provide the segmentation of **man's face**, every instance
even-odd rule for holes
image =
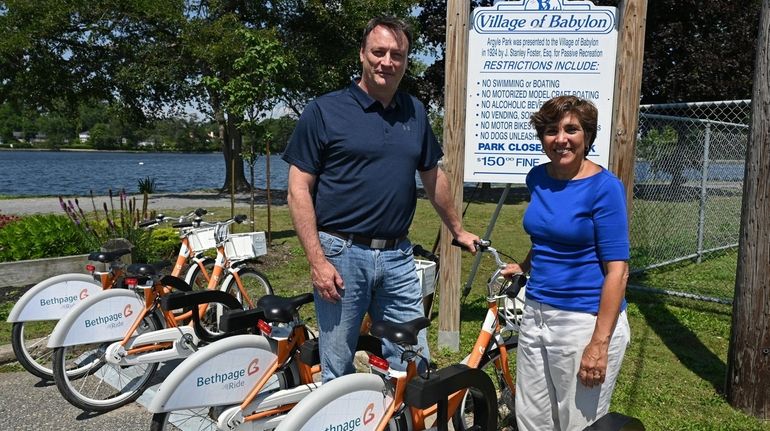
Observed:
[[[408,41],[405,35],[400,32],[396,33],[388,27],[378,26],[371,31],[366,40],[365,47],[360,50],[360,58],[363,68],[360,86],[368,93],[374,96],[381,95],[392,97],[405,73],[407,66]]]

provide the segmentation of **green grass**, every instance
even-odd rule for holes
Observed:
[[[632,245],[631,265],[638,268],[697,253],[698,239],[698,229],[700,217],[700,203],[696,195],[690,199],[679,201],[653,200],[635,199],[633,206],[633,217],[630,234]],[[736,243],[740,224],[741,196],[709,196],[704,207],[703,249],[706,250]]]
[[[726,305],[632,291],[627,293],[628,315],[632,330],[632,341],[626,355],[613,400],[612,410],[639,417],[649,430],[770,430],[770,425],[731,408],[723,397],[732,308]],[[701,264],[686,262],[632,277],[631,283],[660,288],[676,288],[690,292],[731,299],[735,282],[736,252],[712,255]],[[263,260],[263,271],[267,273],[277,293],[291,295],[310,291],[309,269],[285,207],[273,207],[272,212],[272,248],[268,251],[271,258]],[[486,309],[483,285],[494,266],[487,255],[483,260],[472,289],[463,303],[460,315],[460,352],[453,352],[435,347],[439,321],[437,314],[438,304],[434,307],[433,324],[430,329],[430,341],[434,360],[441,366],[462,360],[475,339]],[[530,242],[521,229],[521,219],[526,203],[504,205],[492,236],[493,246],[517,259],[523,258]],[[428,202],[420,199],[410,237],[428,249],[434,244],[440,221]],[[482,236],[495,208],[495,204],[472,204],[465,217],[465,227]],[[469,253],[463,253],[461,281],[465,283],[473,258]],[[256,229],[266,231],[266,209],[258,208],[256,214]],[[0,343],[7,343],[10,326],[2,320],[0,324]],[[218,219],[229,215],[229,208],[212,209]],[[310,306],[303,313],[312,326],[315,320]],[[179,215],[186,211],[163,211],[168,215]],[[248,207],[238,207],[236,212],[248,214]],[[14,366],[4,366],[0,371],[13,370]],[[236,231],[247,229],[240,225]]]

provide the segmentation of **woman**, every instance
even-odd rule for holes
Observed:
[[[608,412],[611,396],[630,335],[626,313],[625,290],[628,274],[629,245],[625,193],[622,183],[609,171],[587,159],[587,155],[596,137],[598,109],[590,102],[573,96],[559,96],[548,101],[530,118],[550,162],[533,168],[525,179],[532,198],[523,219],[524,228],[531,238],[532,247],[522,264],[510,264],[503,273],[508,275],[520,272],[530,273],[517,354],[517,378],[516,411],[519,430],[581,430]]]

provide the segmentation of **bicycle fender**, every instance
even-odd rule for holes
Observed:
[[[392,399],[383,395],[385,383],[381,377],[371,374],[358,373],[340,377],[323,384],[319,389],[309,394],[291,410],[275,431],[314,431],[328,429],[354,429],[358,431],[375,430],[381,421],[389,419],[383,417]]]
[[[41,320],[58,320],[84,299],[101,291],[103,287],[90,274],[74,273],[67,273],[51,277],[38,283],[28,290],[16,303],[8,315],[7,322],[19,322]]]
[[[151,413],[159,413],[169,411],[218,405],[239,404],[271,367],[277,358],[268,340],[262,336],[246,334],[225,338],[200,349],[179,364],[162,383],[147,408]],[[264,389],[277,389],[277,378],[268,381]]]
[[[95,343],[122,339],[136,320],[142,317],[144,306],[143,300],[133,291],[122,289],[110,289],[98,293],[85,299],[59,320],[51,335],[47,347],[52,348],[82,344]]]

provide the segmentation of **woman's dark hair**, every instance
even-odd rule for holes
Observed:
[[[367,24],[363,32],[363,35],[361,41],[361,49],[365,48],[368,36],[374,28],[381,25],[388,28],[395,33],[402,33],[406,36],[408,44],[408,51],[411,49],[412,45],[413,34],[411,26],[401,19],[391,16],[382,16],[371,19]]]
[[[573,114],[580,123],[585,136],[586,146],[585,157],[587,157],[590,148],[593,144],[596,138],[597,125],[598,121],[598,111],[595,105],[589,101],[575,96],[567,95],[552,98],[544,103],[541,108],[530,117],[530,123],[534,127],[541,142],[542,142],[546,127],[550,125],[558,123],[566,114]]]

